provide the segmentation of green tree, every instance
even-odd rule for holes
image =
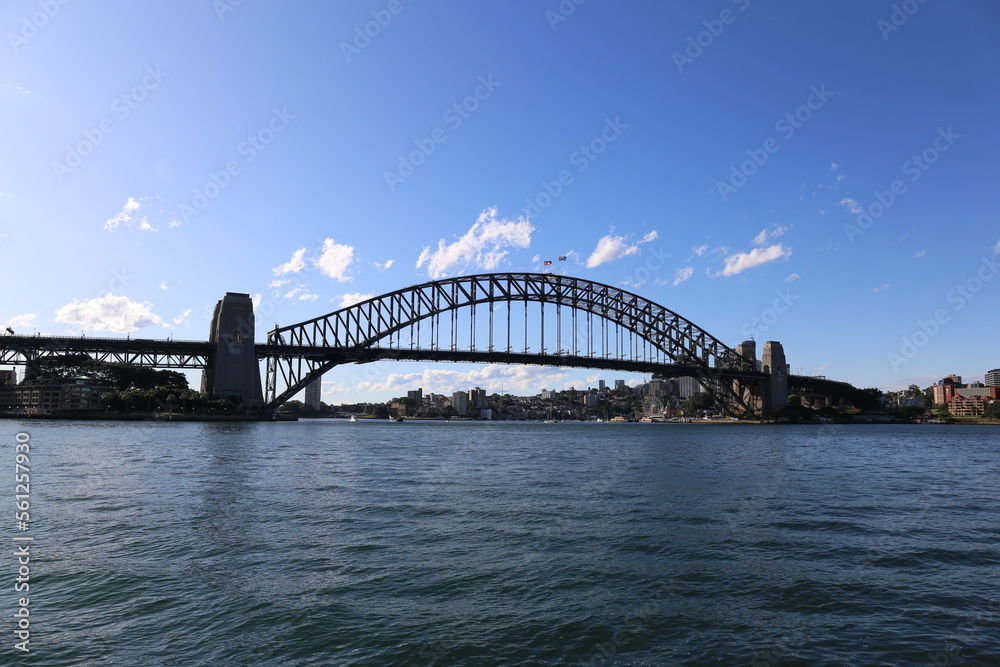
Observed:
[[[984,411],[984,417],[995,420],[1000,420],[1000,400],[995,400],[988,404]]]
[[[680,409],[685,416],[693,416],[697,414],[699,410],[708,410],[716,406],[714,397],[710,394],[706,392],[702,392],[693,395],[688,398],[681,404]]]

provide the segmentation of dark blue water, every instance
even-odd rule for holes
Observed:
[[[3,466],[13,469],[15,432],[25,429],[31,436],[31,654],[14,651],[15,558],[4,558],[0,664],[90,665],[1000,665],[1000,429],[985,427],[824,426],[806,427],[644,424],[356,423],[321,420],[271,424],[113,424],[1,421]],[[5,553],[13,554],[13,482],[5,486],[9,517]]]

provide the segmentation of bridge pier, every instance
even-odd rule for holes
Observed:
[[[249,406],[263,403],[259,366],[255,352],[255,330],[253,304],[249,294],[227,292],[224,298],[217,303],[213,316],[209,339],[216,347],[203,374],[201,390],[214,398],[231,398],[241,405]]]

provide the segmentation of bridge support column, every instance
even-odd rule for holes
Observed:
[[[249,294],[228,292],[215,306],[209,340],[217,345],[215,352],[203,374],[201,390],[214,398],[230,398],[242,405],[257,405],[263,402],[259,366],[255,353],[255,329],[252,299]]]
[[[766,341],[762,357],[762,370],[770,376],[765,381],[764,410],[777,410],[788,406],[788,368],[781,343],[774,341]]]

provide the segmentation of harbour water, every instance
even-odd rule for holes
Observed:
[[[1000,428],[933,426],[740,426],[691,424],[367,422],[313,420],[294,423],[196,423],[0,422],[4,466],[13,469],[15,433],[30,435],[31,507],[30,657],[15,651],[14,483],[7,485],[9,502],[0,664],[63,665],[1000,665]]]

